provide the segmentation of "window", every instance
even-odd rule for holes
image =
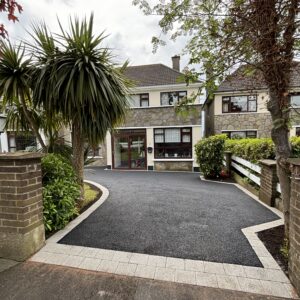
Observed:
[[[100,157],[101,155],[101,147],[99,146],[95,147],[91,147],[90,145],[88,153],[88,157]]]
[[[148,107],[149,105],[149,94],[140,94],[140,107]]]
[[[291,106],[296,107],[300,107],[300,95],[291,95]]]
[[[255,95],[251,95],[247,96],[226,96],[222,97],[222,112],[225,113],[249,112],[256,112],[257,110],[257,96]]]
[[[145,94],[139,94],[131,95],[129,101],[131,105],[131,107],[148,107],[149,105],[149,94],[147,93]]]
[[[222,133],[227,134],[229,138],[233,139],[250,138],[256,138],[257,136],[257,131],[251,130],[247,131],[222,131]]]
[[[300,127],[296,127],[296,136],[299,137],[300,135]]]
[[[23,151],[27,151],[37,147],[37,145],[36,138],[31,134],[24,134],[11,132],[9,133],[8,134],[8,142],[9,152]]]
[[[162,92],[161,95],[161,105],[164,106],[173,105],[177,103],[187,96],[187,92],[185,91],[179,91],[175,92]]]
[[[159,129],[154,129],[154,158],[192,158],[192,128],[161,128]]]

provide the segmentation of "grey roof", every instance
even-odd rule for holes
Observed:
[[[245,75],[245,67],[247,66],[243,65],[225,79],[219,86],[217,92],[237,91],[248,90],[253,90],[266,89],[267,87],[266,83],[260,71],[256,71],[253,75]],[[291,79],[290,86],[291,88],[296,87],[300,87],[300,62],[294,62],[292,69]]]
[[[154,86],[165,85],[169,85],[181,83],[185,83],[184,77],[183,79],[184,74],[169,67],[162,64],[152,64],[148,65],[130,66],[126,68],[125,73],[129,79],[133,80],[136,86],[141,87]]]

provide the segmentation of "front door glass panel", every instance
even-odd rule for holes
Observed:
[[[139,136],[130,136],[130,167],[133,169],[144,169],[145,167],[145,136],[141,136],[137,135]]]
[[[128,141],[128,137],[116,136],[114,139],[114,164],[115,168],[129,168],[129,154]]]

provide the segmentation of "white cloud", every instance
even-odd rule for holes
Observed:
[[[30,23],[44,20],[52,31],[58,31],[57,16],[65,28],[68,26],[69,17],[76,16],[80,18],[87,17],[93,12],[95,21],[95,32],[99,33],[105,31],[109,36],[107,39],[107,45],[114,49],[114,53],[119,57],[118,61],[123,61],[129,59],[131,65],[155,63],[162,63],[171,66],[171,56],[180,53],[184,45],[184,39],[175,43],[170,41],[167,46],[159,48],[157,53],[153,54],[151,40],[152,36],[160,33],[160,29],[158,25],[159,18],[155,16],[144,16],[142,12],[136,7],[132,5],[132,0],[111,0],[107,1],[101,0],[18,0],[23,7],[24,11],[19,17],[20,21],[14,24],[8,21],[4,22],[9,32],[10,38],[16,40],[21,38],[28,37],[26,32],[30,27]],[[188,58],[183,56],[181,66],[183,67],[186,65]]]

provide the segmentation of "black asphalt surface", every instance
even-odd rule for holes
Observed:
[[[106,186],[110,192],[109,198],[93,213],[84,221],[59,242],[63,244],[75,245],[148,254],[225,263],[242,264],[242,265],[262,267],[261,263],[245,237],[241,231],[242,228],[276,220],[279,217],[233,185],[201,181],[198,173],[167,173],[130,171],[108,171],[98,168],[86,170],[86,178]]]

